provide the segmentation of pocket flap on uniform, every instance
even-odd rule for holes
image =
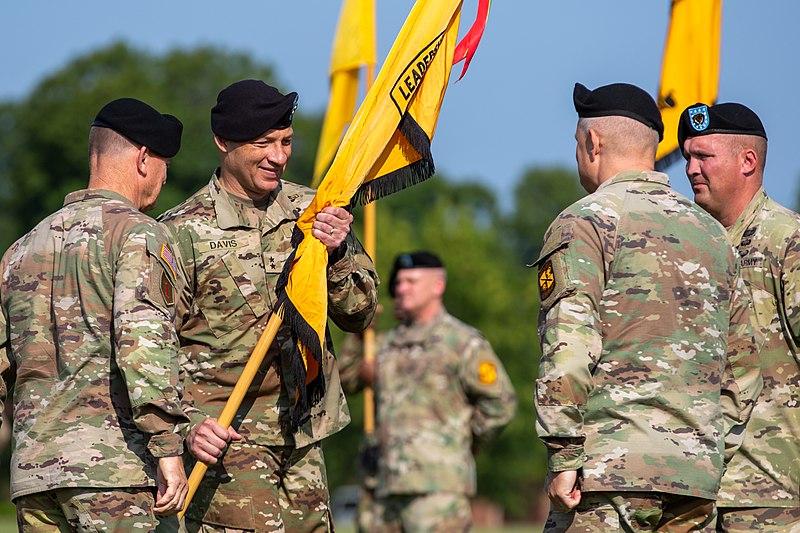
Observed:
[[[256,317],[261,317],[268,311],[268,307],[264,297],[259,290],[259,284],[247,273],[234,253],[229,252],[222,257],[222,260],[235,283]]]
[[[549,236],[544,245],[536,261],[528,265],[530,267],[537,267],[555,252],[565,247],[567,247],[574,237],[573,228],[572,223],[568,223],[561,226],[556,230],[559,234]]]

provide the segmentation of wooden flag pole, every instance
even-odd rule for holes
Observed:
[[[364,238],[365,250],[375,263],[375,221],[376,215],[374,202],[364,206]],[[364,403],[364,432],[369,435],[375,432],[375,414],[374,391],[372,386],[365,386],[363,391]],[[363,341],[364,362],[369,364],[374,362],[376,358],[376,352],[375,331],[374,327],[371,323],[364,332]]]
[[[234,389],[217,421],[225,429],[229,428],[243,401],[245,396],[257,373],[283,321],[282,309],[272,314],[240,377],[235,385]],[[183,510],[178,514],[178,518],[182,519],[206,472],[208,466],[204,463],[197,460],[188,480],[188,492]]]
[[[364,242],[365,250],[375,265],[377,264],[376,251],[376,211],[375,202],[370,202],[364,206]],[[375,413],[374,390],[372,386],[366,386],[363,391],[364,403],[364,431],[368,436],[375,432]],[[374,363],[376,358],[375,328],[371,323],[364,333],[364,363]],[[366,73],[366,92],[368,93],[373,83],[375,66],[368,63]]]

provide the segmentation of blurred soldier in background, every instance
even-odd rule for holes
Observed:
[[[358,481],[359,491],[355,520],[356,532],[361,533],[370,533],[372,525],[375,523],[374,512],[375,491],[377,487],[377,468],[378,454],[377,435],[373,432],[369,434],[365,432],[359,444],[356,477]],[[337,353],[343,389],[347,396],[361,392],[366,384],[375,384],[375,364],[367,364],[363,359],[364,354],[363,333],[347,334],[338,347]],[[376,347],[380,346],[385,334],[376,331],[375,338]],[[379,303],[372,326],[373,328],[383,308]]]
[[[447,313],[442,300],[446,286],[446,271],[440,259],[430,252],[421,251],[397,256],[388,288],[394,299],[394,313],[400,323],[380,338],[375,367],[362,366],[359,371],[361,381],[375,387],[377,410],[377,473],[375,477],[375,502],[363,499],[367,505],[359,510],[359,530],[373,532],[427,531],[432,532],[467,531],[471,526],[470,497],[476,493],[476,477],[474,455],[482,445],[498,434],[512,418],[516,409],[515,393],[502,364],[481,333]]]

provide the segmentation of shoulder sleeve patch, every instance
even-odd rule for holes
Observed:
[[[177,282],[177,273],[178,267],[177,262],[174,255],[166,243],[161,243],[159,256],[165,263],[171,273],[173,282]]]
[[[141,288],[143,292],[143,298],[157,304],[167,311],[171,307],[175,305],[177,298],[177,292],[182,288],[182,282],[178,272],[179,268],[176,257],[171,247],[163,236],[148,235],[147,240],[147,251],[150,258],[150,267],[145,286]]]
[[[168,277],[169,275],[165,269],[161,276],[160,283],[159,283],[162,296],[167,306],[172,306],[175,302],[175,290],[172,283]]]
[[[179,279],[178,272],[179,268],[176,257],[171,246],[163,235],[147,235],[147,251],[149,255],[156,259],[163,269],[167,271],[172,282],[176,287]]]
[[[538,277],[540,300],[546,300],[553,292],[556,286],[556,279],[553,267],[552,260],[549,259],[539,266]]]
[[[478,375],[479,381],[485,384],[492,384],[496,382],[498,374],[496,365],[493,362],[486,360],[480,362],[478,369]]]

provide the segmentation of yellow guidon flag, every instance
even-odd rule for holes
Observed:
[[[663,169],[682,156],[678,151],[677,129],[680,115],[685,108],[697,102],[715,103],[718,94],[722,5],[722,0],[672,0],[669,29],[663,59],[661,81],[657,99],[664,125],[664,138],[658,147],[656,169]]]
[[[360,74],[362,67],[366,67],[370,72],[376,63],[375,0],[344,0],[342,6],[333,46],[330,70],[330,97],[323,124],[313,172],[312,187],[318,186],[326,169],[333,159],[346,128],[352,118],[356,108]]]
[[[462,4],[462,0],[418,0],[413,7],[382,67],[374,84],[365,97],[348,130],[312,202],[298,220],[293,237],[294,250],[285,265],[277,285],[278,298],[274,310],[281,311],[297,342],[292,361],[293,381],[298,384],[296,403],[291,416],[292,427],[298,427],[309,413],[310,407],[324,394],[325,384],[320,369],[327,318],[327,272],[328,256],[325,245],[311,235],[312,222],[324,207],[364,204],[425,180],[433,174],[434,166],[430,148],[443,98],[447,88],[454,57]],[[472,37],[485,26],[485,17],[465,37],[471,44],[458,60],[470,58],[477,43]]]

